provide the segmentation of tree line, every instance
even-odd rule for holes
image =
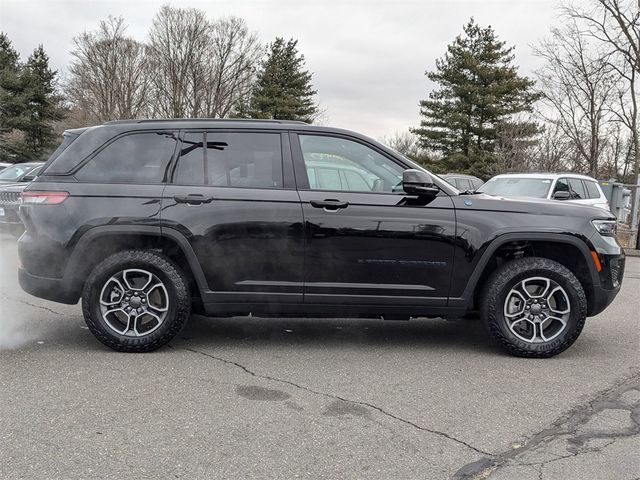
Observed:
[[[640,4],[633,0],[590,0],[582,6],[572,3],[560,4],[559,26],[552,27],[549,35],[533,47],[533,54],[543,62],[532,79],[519,75],[514,60],[513,49],[499,39],[492,27],[481,27],[472,19],[448,47],[444,56],[436,60],[435,70],[426,72],[426,76],[438,86],[420,104],[421,124],[407,132],[400,132],[385,139],[391,146],[440,173],[451,171],[469,173],[485,179],[495,174],[513,171],[575,171],[597,177],[616,177],[634,184],[639,172],[640,148],[638,117],[638,93],[640,74]]]
[[[508,171],[569,170],[601,177],[619,177],[628,182],[638,174],[640,155],[638,123],[638,80],[640,76],[640,12],[636,0],[589,0],[581,6],[561,2],[558,24],[531,51],[543,64],[530,79],[520,74],[514,58],[514,47],[506,45],[491,26],[481,26],[471,18],[426,75],[436,85],[419,104],[421,124],[383,139],[390,146],[439,173],[453,171],[473,174],[485,178]],[[0,35],[0,158],[16,161],[44,158],[55,146],[60,129],[128,118],[232,117],[287,119],[314,122],[320,114],[312,79],[295,39],[277,38],[265,46],[241,17],[209,18],[199,9],[164,6],[157,11],[143,43],[129,36],[124,18],[111,17],[101,22],[98,29],[75,36],[72,59],[63,82],[51,68],[42,45],[23,63],[5,34]]]
[[[147,118],[218,118],[233,117],[285,119],[313,122],[320,113],[312,83],[312,73],[307,70],[296,40],[279,38],[267,45],[261,44],[256,33],[250,30],[243,19],[231,16],[211,21],[201,9],[164,6],[155,14],[145,43],[128,36],[125,19],[111,17],[101,22],[96,31],[84,32],[75,38],[67,78],[63,82],[49,66],[49,60],[41,45],[23,65],[7,36],[0,33],[0,160],[23,161],[46,158],[59,141],[57,135],[63,128],[99,124],[109,120]],[[39,76],[34,80],[32,73],[37,66]],[[32,96],[38,94],[38,103],[34,105]]]

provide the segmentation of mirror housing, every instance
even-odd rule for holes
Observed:
[[[570,192],[566,191],[558,191],[553,194],[552,198],[556,200],[567,200],[571,198],[571,196]]]
[[[422,197],[434,197],[439,193],[440,189],[434,184],[431,176],[426,172],[415,169],[409,169],[404,171],[403,170],[402,181],[402,186],[405,193]]]

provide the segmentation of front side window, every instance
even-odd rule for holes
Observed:
[[[314,135],[299,135],[300,142],[311,190],[327,190],[361,192],[377,192],[390,193],[401,192],[402,173],[404,168],[371,148],[357,142],[343,138]]]
[[[173,183],[185,185],[202,185],[247,188],[283,188],[282,158],[280,134],[266,133],[220,133],[211,131],[209,132],[187,133],[184,137],[174,176]]]
[[[569,178],[569,184],[572,198],[577,200],[586,199],[587,197],[582,180],[574,178]]]
[[[86,163],[75,175],[78,180],[93,182],[142,184],[147,183],[160,183],[164,181],[167,168],[176,148],[177,138],[173,132],[146,132],[126,135],[118,138],[110,143]]]

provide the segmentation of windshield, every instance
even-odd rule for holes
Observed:
[[[492,178],[478,189],[478,193],[483,193],[491,195],[513,197],[525,197],[546,198],[549,191],[552,181],[551,179],[539,178],[505,177],[499,178]]]
[[[18,164],[11,167],[6,168],[0,172],[0,181],[6,182],[17,181],[40,165],[32,165]]]

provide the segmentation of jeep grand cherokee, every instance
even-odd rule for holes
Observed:
[[[465,195],[397,153],[364,136],[349,131],[282,121],[199,120],[141,120],[110,122],[99,126],[68,131],[56,157],[49,160],[40,175],[23,193],[20,214],[27,230],[19,241],[21,285],[29,294],[72,305],[80,299],[88,327],[103,344],[120,351],[140,352],[153,350],[170,341],[186,323],[192,311],[213,315],[381,317],[395,319],[426,317],[458,318],[476,310],[500,345],[516,356],[549,357],[565,350],[578,338],[587,317],[600,313],[618,293],[624,270],[624,253],[614,238],[616,219],[602,209],[544,200],[506,199],[483,195]]]

